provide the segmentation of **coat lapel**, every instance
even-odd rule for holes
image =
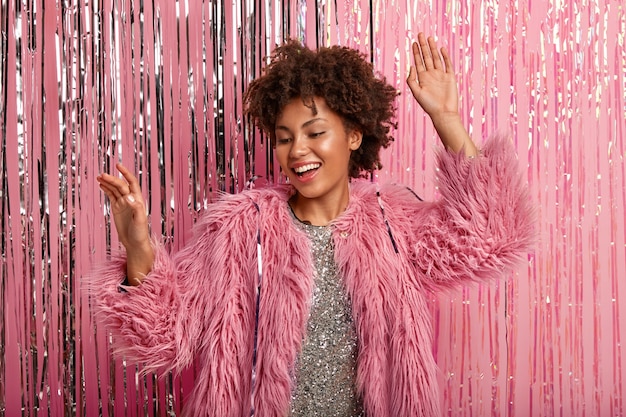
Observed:
[[[264,200],[258,202],[261,214],[261,233],[263,260],[263,277],[259,315],[259,325],[257,359],[257,390],[255,394],[257,415],[264,416],[282,416],[287,412],[291,398],[293,382],[293,368],[298,352],[300,352],[309,313],[311,296],[313,287],[313,263],[311,258],[309,241],[305,235],[295,227],[287,206],[288,188],[280,188],[272,193],[260,194]]]

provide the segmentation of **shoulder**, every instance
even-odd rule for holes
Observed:
[[[390,183],[386,184],[379,184],[366,181],[355,181],[351,183],[350,194],[350,204],[344,217],[351,221],[355,221],[368,219],[369,222],[376,221],[380,221],[381,217],[404,217],[414,212],[416,206],[423,200],[408,187],[403,185]]]
[[[218,212],[222,210],[228,211],[231,215],[242,211],[246,212],[252,208],[256,209],[255,205],[259,206],[276,205],[288,200],[292,192],[290,187],[286,185],[278,185],[264,188],[248,190],[233,194],[227,193],[220,194],[218,198],[209,205],[207,211],[212,212]]]
[[[365,181],[356,181],[351,186],[351,198],[364,204],[372,204],[378,208],[382,202],[385,206],[395,207],[409,204],[414,204],[423,201],[419,195],[409,187],[401,184],[391,183],[378,184]]]
[[[382,199],[391,205],[415,204],[424,201],[420,195],[410,187],[406,185],[391,183],[380,186],[380,195]]]
[[[267,212],[272,212],[283,206],[290,196],[291,190],[289,186],[280,185],[260,189],[248,190],[233,194],[225,193],[221,194],[217,199],[209,204],[198,222],[197,227],[201,228],[212,227],[210,228],[222,227],[226,227],[234,225],[245,228],[252,223],[256,226],[260,214]]]

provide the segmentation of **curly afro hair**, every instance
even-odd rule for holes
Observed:
[[[294,98],[300,97],[305,105],[315,110],[314,97],[322,97],[330,108],[342,118],[346,130],[356,129],[362,132],[363,136],[360,148],[352,153],[349,168],[349,177],[356,178],[381,168],[379,152],[381,147],[386,148],[394,138],[390,134],[391,128],[397,127],[395,121],[395,99],[398,93],[384,78],[380,79],[374,73],[373,66],[365,59],[365,55],[353,49],[338,46],[326,47],[313,51],[295,40],[290,40],[274,50],[262,76],[250,83],[244,96],[244,106],[253,123],[269,135],[273,144],[275,139],[274,129],[277,118],[285,105]]]

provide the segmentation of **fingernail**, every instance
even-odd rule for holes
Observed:
[[[128,195],[127,198],[128,201],[132,203],[136,202],[135,201],[135,199],[132,195]]]

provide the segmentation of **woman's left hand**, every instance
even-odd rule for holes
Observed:
[[[445,147],[456,152],[463,150],[467,156],[475,156],[478,152],[462,122],[458,107],[458,92],[455,74],[453,70],[451,61],[445,48],[441,48],[441,55],[438,50],[436,43],[432,37],[426,38],[423,33],[418,33],[418,42],[412,42],[412,51],[415,65],[410,68],[407,83],[414,97],[419,104],[430,117],[437,132]]]
[[[417,42],[412,42],[412,51],[414,59],[414,65],[410,67],[407,83],[414,97],[427,114],[433,119],[449,115],[458,116],[458,95],[456,79],[450,59],[446,49],[441,47],[441,56],[438,50],[435,40],[431,37],[426,38],[423,33],[419,33]]]

